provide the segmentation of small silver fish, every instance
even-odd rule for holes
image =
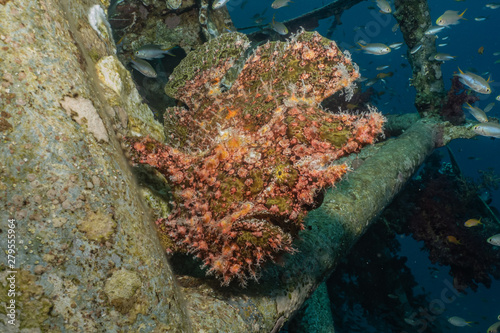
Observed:
[[[271,6],[273,9],[277,9],[281,8],[285,6],[288,6],[288,3],[293,2],[290,0],[275,0],[271,5]]]
[[[417,52],[421,49],[423,45],[420,43],[418,44],[411,49],[410,52],[411,54],[415,54]]]
[[[215,0],[212,5],[212,9],[216,10],[217,9],[222,7],[230,0]]]
[[[386,69],[390,66],[388,65],[383,65],[385,66],[380,66],[376,67],[376,70],[379,71]]]
[[[446,36],[442,38],[442,40],[446,40],[450,37],[448,36]]]
[[[286,26],[281,22],[279,22],[275,21],[274,15],[273,17],[271,25],[271,26],[274,31],[281,35],[286,35],[288,34],[288,30]]]
[[[441,31],[442,30],[446,28],[443,26],[431,26],[423,33],[426,35],[434,35]]]
[[[132,65],[132,67],[138,71],[146,77],[155,78],[157,77],[157,74],[153,67],[145,60],[138,58],[132,58],[130,61]]]
[[[443,44],[438,44],[439,47],[443,47],[449,44],[445,43],[441,43]]]
[[[498,322],[497,322],[492,325],[488,328],[487,333],[499,333],[500,331],[500,321]],[[499,318],[496,318],[500,320],[500,315]]]
[[[500,234],[495,234],[497,235],[492,236],[487,239],[487,242],[495,246],[500,246]]]
[[[360,43],[357,44],[361,46],[361,47],[364,52],[370,54],[379,55],[383,55],[388,53],[391,52],[391,48],[384,44],[380,43],[369,43],[364,45]]]
[[[463,16],[465,12],[467,9],[460,14],[459,15],[457,11],[448,10],[436,20],[436,24],[439,26],[446,26],[459,24],[459,19],[464,19]]]
[[[483,136],[488,136],[498,138],[500,138],[500,124],[488,122],[489,123],[484,123],[478,124],[472,127],[472,130],[477,134]]]
[[[378,78],[373,78],[375,79],[371,79],[367,81],[366,80],[365,86],[369,87],[370,86],[371,86],[377,82],[378,82]]]
[[[419,323],[415,320],[410,318],[404,318],[404,321],[408,324],[412,326],[415,326]]]
[[[448,319],[448,322],[454,326],[461,327],[467,326],[471,326],[470,323],[472,323],[472,322],[464,320],[463,318],[457,316],[453,316]]]
[[[474,20],[479,22],[481,21],[485,21],[487,18],[488,17],[480,16],[479,17],[475,17]]]
[[[483,94],[489,94],[491,93],[491,89],[488,83],[490,79],[486,80],[480,76],[476,74],[469,72],[464,73],[458,68],[460,73],[458,74],[454,74],[454,76],[458,76],[460,78],[460,82],[468,86],[468,87],[476,92]]]
[[[500,4],[496,3],[488,3],[490,4],[486,4],[485,7],[492,9],[495,9],[500,8]]]
[[[492,107],[493,108],[495,104],[496,103],[492,102],[490,103],[485,107],[483,111],[486,113],[490,111],[491,111]]]
[[[469,110],[472,116],[478,121],[482,123],[488,122],[488,118],[484,111],[477,107],[472,106],[468,103],[466,103]]]
[[[392,49],[398,49],[404,44],[401,42],[395,42],[397,43],[393,43],[388,46]]]
[[[500,96],[499,94],[496,98],[497,101],[500,101]]]
[[[456,57],[445,53],[437,53],[435,54],[428,59],[430,60],[443,61],[443,62],[445,61],[454,59]]]
[[[173,48],[174,47],[166,48],[162,48],[158,45],[149,44],[145,45],[144,45],[134,52],[134,56],[137,58],[145,59],[147,60],[163,58],[166,54],[173,56],[175,56],[170,52]]]
[[[379,8],[381,13],[383,13],[388,14],[392,12],[391,6],[387,0],[376,0],[376,3]]]

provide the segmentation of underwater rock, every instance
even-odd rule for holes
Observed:
[[[308,211],[317,206],[322,189],[334,185],[348,170],[347,165],[334,162],[341,157],[360,150],[362,146],[373,143],[376,137],[381,134],[384,117],[376,111],[355,115],[342,112],[333,114],[322,109],[318,104],[325,98],[342,88],[349,97],[352,82],[359,76],[356,65],[331,41],[315,33],[302,32],[286,42],[268,43],[257,48],[244,64],[240,72],[235,74],[232,67],[249,46],[247,38],[241,33],[226,34],[203,45],[189,54],[174,71],[165,89],[168,94],[184,103],[188,108],[175,107],[167,109],[165,120],[166,145],[151,138],[128,137],[133,162],[152,166],[166,177],[172,192],[172,209],[169,216],[155,221],[160,234],[171,238],[176,245],[168,250],[194,253],[225,285],[236,277],[243,285],[249,277],[257,279],[261,264],[283,252],[293,252],[292,241],[302,228],[302,223]]]

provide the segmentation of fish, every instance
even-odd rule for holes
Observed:
[[[481,54],[481,56],[484,52],[484,46],[481,46],[478,50],[478,54]]]
[[[487,333],[499,333],[500,331],[500,322],[499,320],[499,322],[497,322],[492,325],[487,329]],[[500,318],[496,318],[498,319],[500,320],[500,319]]]
[[[483,94],[491,94],[491,89],[489,85],[490,78],[486,80],[478,75],[470,72],[463,73],[458,67],[460,74],[454,74],[454,76],[458,76],[460,78],[460,82],[466,85],[471,89],[476,92]]]
[[[484,21],[488,18],[484,16],[478,16],[480,17],[475,17],[474,20],[480,22],[480,21]]]
[[[379,79],[383,79],[387,77],[391,77],[393,76],[393,72],[388,72],[386,73],[378,73],[376,77]]]
[[[404,321],[408,324],[412,326],[415,326],[419,323],[415,320],[410,318],[404,318]]]
[[[378,7],[379,8],[381,13],[383,13],[388,14],[392,12],[391,6],[387,0],[376,0],[376,3]]]
[[[458,11],[447,10],[436,20],[436,24],[439,26],[446,26],[459,24],[459,20],[461,19],[465,19],[463,16],[467,9],[466,9],[460,14],[458,14]]]
[[[467,220],[464,224],[464,226],[469,228],[472,227],[476,226],[483,223],[480,222],[481,218],[479,220],[475,219],[471,219]]]
[[[451,236],[447,236],[447,241],[454,244],[459,245],[461,245],[461,243],[455,236],[449,235]]]
[[[485,7],[492,9],[495,9],[500,8],[500,4],[496,3],[488,3],[490,4],[486,4]]]
[[[420,43],[418,44],[411,49],[410,52],[411,54],[415,54],[417,52],[421,49],[423,45]]]
[[[448,54],[444,53],[437,53],[433,55],[428,59],[430,60],[443,61],[443,62],[445,61],[454,59],[457,56],[452,56]]]
[[[499,94],[496,98],[497,101],[500,101],[500,96]]]
[[[431,26],[423,33],[426,35],[434,35],[441,31],[442,30],[446,28],[443,26]]]
[[[138,58],[131,58],[130,62],[133,68],[134,68],[146,77],[155,78],[157,77],[157,74],[153,67],[146,60]]]
[[[496,235],[489,237],[487,240],[488,243],[491,244],[495,246],[500,246],[500,234],[496,234]]]
[[[495,56],[499,56],[500,54],[500,52],[494,52],[493,55]]]
[[[173,56],[174,56],[171,52],[171,51],[174,47],[167,48],[163,48],[158,45],[149,44],[141,46],[138,50],[134,51],[134,56],[137,58],[149,60],[162,58],[167,54]]]
[[[273,15],[271,26],[274,31],[281,35],[286,35],[288,34],[288,30],[286,26],[283,23],[275,21],[275,17]]]
[[[446,36],[441,39],[444,40],[445,40],[449,38],[449,36]]]
[[[271,7],[274,9],[278,9],[287,6],[290,2],[294,3],[290,0],[275,0],[271,5]]]
[[[490,103],[485,107],[483,111],[486,113],[490,111],[491,111],[492,107],[493,108],[495,104],[496,103],[492,102]]]
[[[108,19],[112,19],[113,17],[117,16],[117,7],[125,1],[123,0],[116,0],[115,2],[111,1],[107,12],[108,14]]]
[[[498,138],[500,138],[500,124],[496,123],[488,122],[489,123],[484,123],[478,124],[473,126],[472,129],[476,134],[483,136],[488,136]]]
[[[391,52],[391,48],[384,44],[380,43],[371,43],[364,45],[358,42],[358,45],[360,45],[362,49],[365,53],[377,55],[383,55],[388,53]]]
[[[378,80],[378,78],[374,78],[372,79],[371,79],[367,81],[366,80],[365,86],[369,87],[370,86],[371,86],[377,82]]]
[[[439,47],[443,47],[449,44],[445,43],[441,43],[443,44],[438,44]]]
[[[385,66],[380,66],[376,67],[376,70],[380,71],[381,70],[387,69],[389,66],[390,65],[383,65]]]
[[[476,120],[482,123],[488,122],[488,118],[484,112],[484,111],[477,107],[472,106],[468,103],[466,103],[471,114]]]
[[[224,6],[229,0],[215,0],[212,5],[212,9],[215,10],[220,8]]]
[[[391,29],[392,32],[396,32],[398,29],[400,25],[399,23],[396,23]]]
[[[448,318],[448,322],[454,326],[461,327],[468,326],[472,326],[469,324],[474,322],[467,321],[462,318],[457,316],[453,316],[453,317]]]
[[[397,43],[393,43],[388,46],[392,49],[398,49],[404,44],[401,42],[395,42]]]

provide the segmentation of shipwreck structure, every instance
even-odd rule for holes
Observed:
[[[383,117],[376,112],[360,116],[325,112],[316,106],[326,95],[347,87],[357,74],[353,63],[329,41],[314,33],[299,34],[293,41],[261,45],[230,80],[232,66],[248,45],[248,40],[237,32],[220,37],[230,19],[227,11],[213,12],[205,0],[195,3],[191,1],[131,1],[119,8],[113,23],[149,31],[135,40],[124,38],[122,57],[137,44],[155,43],[167,26],[196,29],[189,39],[170,41],[188,51],[220,53],[216,63],[211,58],[197,74],[178,68],[166,89],[186,105],[170,109],[164,125],[157,121],[137,91],[130,74],[116,54],[105,1],[38,1],[0,0],[0,107],[2,223],[12,221],[16,234],[15,264],[1,264],[2,302],[8,302],[6,277],[15,273],[15,325],[7,324],[7,313],[2,313],[1,331],[33,329],[44,331],[99,331],[198,332],[215,327],[224,332],[276,332],[295,313],[395,195],[433,149],[459,137],[473,137],[468,129],[441,120],[433,107],[429,112],[389,121],[385,129],[405,132],[359,151],[363,145],[371,144],[381,132]],[[172,248],[197,255],[226,283],[233,279],[252,277],[262,259],[282,255],[263,270],[258,283],[250,282],[245,290],[234,284],[220,287],[220,281],[202,276],[174,275],[165,255],[164,245],[169,242]],[[159,189],[139,187],[129,161],[164,169],[173,197]],[[201,190],[214,190],[213,199],[225,198],[225,204],[189,190],[190,180]],[[151,24],[137,19],[162,15],[162,26]],[[324,78],[308,77],[302,68],[323,71]],[[356,168],[348,177],[328,187],[355,164]],[[215,48],[220,42],[233,44],[232,52]],[[185,226],[170,223],[169,216],[184,220]],[[205,229],[213,238],[199,237],[198,228]],[[267,149],[251,145],[264,139]],[[0,237],[2,248],[7,249],[7,237]],[[202,224],[205,218],[215,224],[208,227]],[[254,247],[245,253],[246,240]],[[221,130],[214,119],[223,120]],[[424,97],[418,105],[429,105]],[[272,80],[289,77],[278,84]],[[4,223],[1,235],[8,234]],[[232,177],[212,176],[225,173]]]

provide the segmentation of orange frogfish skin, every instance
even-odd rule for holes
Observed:
[[[349,170],[345,164],[337,163],[339,158],[360,150],[363,146],[373,143],[382,132],[384,117],[375,111],[364,114],[332,113],[322,109],[319,103],[325,98],[342,89],[347,89],[359,75],[356,65],[331,41],[315,33],[303,32],[293,36],[289,42],[274,42],[259,46],[249,57],[232,83],[221,88],[231,67],[249,46],[248,37],[239,33],[228,33],[206,43],[190,53],[173,72],[165,90],[171,96],[181,101],[186,107],[174,107],[167,109],[165,116],[165,132],[168,142],[158,142],[150,138],[127,137],[132,161],[137,164],[148,164],[164,175],[172,196],[172,208],[170,214],[155,221],[158,231],[171,239],[174,246],[168,250],[194,254],[224,285],[237,278],[243,285],[248,278],[257,279],[262,263],[277,257],[281,253],[293,251],[292,241],[303,228],[303,222],[307,212],[318,205],[319,195],[323,188],[332,186]]]

